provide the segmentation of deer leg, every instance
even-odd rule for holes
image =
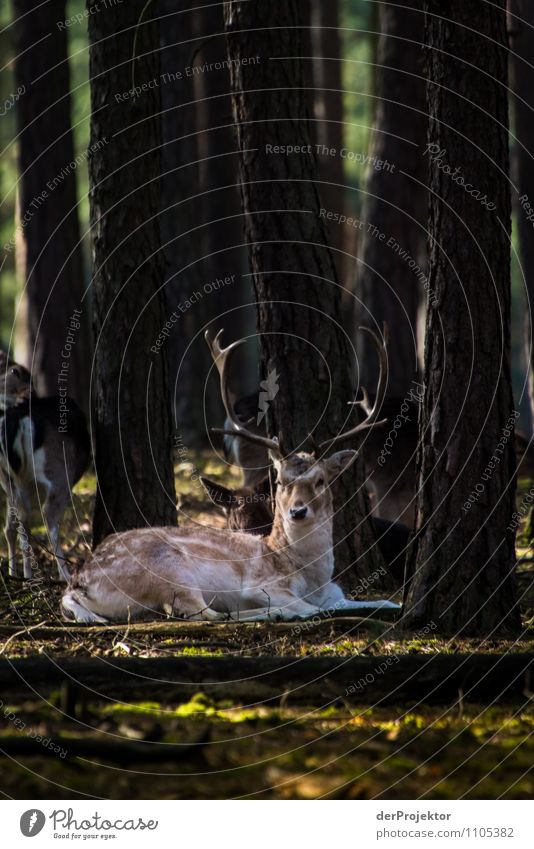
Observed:
[[[9,575],[15,577],[17,573],[16,559],[17,543],[17,511],[13,504],[8,501],[6,508],[6,521],[4,529],[5,536],[8,548]]]
[[[343,601],[336,604],[337,609],[351,611],[349,610],[375,609],[401,609],[401,605],[397,603],[386,600],[379,600],[357,601],[347,599],[343,599]]]
[[[365,608],[370,609],[382,609],[386,608],[393,609],[400,609],[400,604],[386,600],[379,600],[357,601],[344,597],[343,592],[337,584],[333,583],[324,589],[321,597],[317,600],[324,612],[330,610],[360,611]]]
[[[25,579],[30,580],[32,576],[32,570],[33,554],[29,537],[29,516],[30,508],[27,507],[27,499],[22,491],[19,497],[12,505],[11,514],[18,538],[18,542],[22,552],[23,562],[23,575]]]
[[[66,505],[66,499],[53,488],[49,488],[43,510],[43,516],[47,529],[51,548],[56,559],[58,571],[59,579],[65,581],[69,581],[69,572],[61,552],[59,527]]]
[[[236,611],[231,614],[232,619],[240,622],[261,621],[289,621],[297,619],[305,619],[310,618],[320,613],[320,608],[310,604],[300,599],[293,599],[282,605],[272,605],[269,607],[246,609],[242,611]]]

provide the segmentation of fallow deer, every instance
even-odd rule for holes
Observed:
[[[253,489],[242,488],[230,489],[215,481],[201,476],[201,482],[212,502],[225,513],[228,529],[242,531],[266,537],[271,531],[274,519],[271,507],[270,481],[267,477],[263,482]],[[410,529],[402,523],[371,516],[370,520],[374,530],[378,545],[386,566],[397,586],[402,587],[404,583],[404,566],[410,535]]]
[[[367,484],[369,488],[375,515],[394,521],[400,519],[411,527],[414,523],[416,482],[415,477],[415,466],[418,438],[418,407],[422,398],[415,384],[403,398],[384,396],[381,400],[381,415],[393,424],[398,416],[402,414],[402,428],[394,431],[395,442],[392,451],[384,448],[389,434],[381,429],[369,430],[361,448],[367,471]],[[242,470],[244,489],[252,489],[258,485],[269,471],[270,463],[267,450],[261,443],[242,438],[233,426],[231,417],[227,416],[224,428],[224,453],[227,460]],[[257,415],[259,408],[259,395],[257,391],[245,396],[234,390],[229,377],[227,396],[234,417],[256,435],[265,434],[264,425],[257,424]],[[365,391],[357,402],[365,415],[365,407],[373,404],[375,399],[368,397]],[[220,367],[220,360],[216,364]]]
[[[221,392],[228,417],[242,438],[261,444],[268,450],[278,477],[275,517],[271,532],[267,537],[227,530],[165,527],[130,530],[110,536],[101,543],[82,567],[74,573],[62,598],[64,616],[83,622],[131,621],[160,613],[188,619],[217,620],[231,618],[243,621],[306,618],[326,610],[356,611],[365,608],[399,607],[388,600],[365,602],[346,598],[341,589],[332,579],[334,570],[332,483],[356,460],[357,450],[340,450],[327,458],[304,452],[284,455],[278,439],[265,437],[251,432],[234,416],[227,389],[227,369],[231,354],[242,340],[222,349],[219,334],[213,339],[205,334],[213,356],[219,361]],[[317,447],[323,454],[339,442],[356,436],[377,424],[380,397],[385,387],[385,370],[381,368],[376,404],[363,422]],[[377,336],[372,335],[384,363],[384,354]]]
[[[84,414],[72,399],[55,397],[39,398],[34,392],[30,373],[22,366],[10,360],[4,352],[0,352],[0,430],[0,482],[7,498],[5,533],[8,548],[9,574],[16,577],[17,537],[22,550],[24,579],[32,578],[32,560],[30,543],[30,516],[33,503],[38,500],[56,560],[60,579],[68,580],[68,571],[64,565],[59,540],[59,526],[73,487],[86,469],[90,454],[90,442]],[[60,418],[59,402],[67,408],[64,420]]]

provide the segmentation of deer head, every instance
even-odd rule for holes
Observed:
[[[220,378],[221,395],[228,419],[232,426],[231,430],[223,429],[223,433],[238,436],[267,450],[277,476],[275,526],[282,526],[288,541],[294,540],[310,530],[314,525],[321,526],[333,515],[331,486],[337,478],[353,464],[358,456],[358,450],[340,450],[328,457],[324,456],[341,442],[359,438],[362,433],[385,422],[378,417],[385,395],[387,379],[387,329],[384,325],[383,341],[369,328],[360,328],[371,336],[377,350],[380,365],[378,385],[373,406],[369,403],[367,392],[363,391],[363,401],[349,402],[361,406],[365,413],[365,419],[350,429],[318,444],[310,433],[311,452],[289,452],[285,450],[280,437],[267,437],[250,429],[251,421],[244,421],[235,413],[234,398],[228,388],[229,362],[232,354],[245,340],[241,339],[224,348],[220,343],[222,331],[212,338],[207,330],[205,337]]]
[[[222,509],[226,516],[228,529],[237,530],[260,535],[268,535],[271,531],[273,520],[271,504],[270,482],[268,478],[256,487],[252,489],[241,488],[231,489],[209,479],[201,477],[201,482],[213,503],[218,507]]]
[[[11,360],[4,351],[0,351],[0,408],[5,409],[10,406],[13,406],[29,398],[33,391],[31,375],[27,369]]]

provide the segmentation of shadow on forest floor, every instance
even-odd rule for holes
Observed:
[[[230,798],[244,796],[266,798],[498,798],[531,798],[534,791],[532,772],[534,749],[531,687],[525,686],[515,701],[481,704],[465,703],[461,690],[454,702],[437,707],[417,702],[381,706],[361,697],[362,705],[347,703],[340,695],[328,702],[290,706],[282,692],[260,703],[241,703],[229,683],[227,699],[215,701],[200,690],[186,702],[158,695],[147,685],[146,701],[112,699],[98,694],[70,703],[61,692],[28,688],[27,695],[0,693],[0,751],[27,737],[41,741],[42,753],[0,758],[0,788],[13,798]],[[221,624],[175,623],[164,620],[151,624],[89,629],[68,626],[60,619],[58,601],[63,586],[48,580],[55,568],[48,553],[33,545],[41,572],[30,585],[8,579],[0,596],[0,661],[27,658],[98,658],[112,666],[115,659],[190,658],[318,658],[377,658],[377,663],[401,662],[405,656],[534,652],[534,567],[529,550],[519,547],[518,580],[525,626],[523,638],[516,642],[435,638],[432,634],[399,635],[394,622],[375,618],[327,620],[310,623]],[[191,477],[200,471],[235,487],[240,477],[205,452],[176,468],[180,521],[224,527],[224,518]],[[87,474],[75,489],[74,508],[68,511],[63,530],[63,549],[73,561],[82,561],[88,551],[95,478]],[[83,744],[96,745],[101,741],[118,745],[119,754],[104,757],[75,754]],[[159,754],[153,764],[151,754],[125,762],[128,742],[151,742]],[[174,751],[166,762],[161,745],[197,743],[192,750]],[[54,737],[61,742],[65,756],[50,751]],[[35,528],[35,538],[45,541],[44,528]],[[5,569],[4,539],[0,551]]]

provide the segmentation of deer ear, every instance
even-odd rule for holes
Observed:
[[[258,495],[266,497],[264,498],[270,497],[271,493],[271,487],[270,478],[266,477],[254,488],[254,492]]]
[[[269,456],[272,463],[275,469],[278,481],[279,479],[280,481],[283,462],[281,458],[273,451],[269,451]]]
[[[336,478],[349,468],[355,461],[360,453],[356,450],[343,450],[335,453],[325,461],[325,464],[329,480],[332,480]]]
[[[200,481],[213,503],[217,506],[225,510],[228,510],[237,505],[237,500],[234,492],[231,490],[223,486],[204,477],[200,477]]]

